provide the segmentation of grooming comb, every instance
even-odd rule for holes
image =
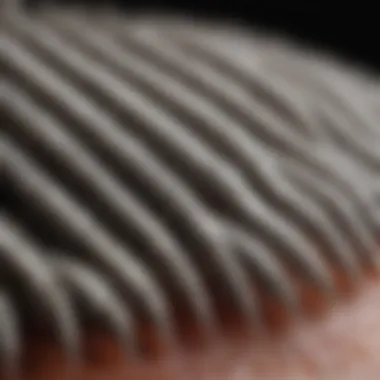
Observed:
[[[0,11],[1,148],[5,195],[0,231],[0,269],[2,278],[0,302],[0,351],[5,364],[17,368],[24,343],[24,332],[39,326],[52,333],[67,356],[73,360],[80,358],[83,334],[89,325],[109,330],[133,358],[145,355],[141,332],[148,324],[162,346],[184,347],[183,319],[208,341],[224,334],[226,310],[250,331],[273,333],[268,317],[268,302],[280,309],[288,324],[310,317],[307,307],[310,292],[319,296],[324,308],[359,287],[366,272],[378,270],[377,238],[380,220],[379,208],[380,132],[378,125],[378,84],[376,76],[282,40],[225,23],[192,22],[187,18],[123,17],[112,9],[92,11],[47,6],[30,13],[8,0]]]

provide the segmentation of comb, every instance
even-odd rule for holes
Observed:
[[[29,13],[7,1],[1,10],[0,63],[1,76],[1,149],[6,201],[1,217],[0,266],[2,277],[0,305],[2,358],[7,365],[19,363],[25,329],[37,325],[47,326],[67,355],[73,359],[80,357],[83,332],[88,324],[108,329],[132,355],[142,355],[141,326],[150,325],[163,345],[181,345],[181,317],[189,321],[200,334],[209,338],[223,333],[223,310],[227,309],[249,329],[271,331],[266,315],[266,299],[279,306],[292,322],[306,317],[307,289],[321,296],[323,306],[344,298],[349,289],[357,289],[366,270],[378,270],[377,240],[380,218],[379,209],[380,133],[378,126],[377,77],[331,57],[240,26],[170,17],[166,18],[122,16],[112,9],[89,12],[50,6]]]

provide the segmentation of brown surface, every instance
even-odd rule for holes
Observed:
[[[380,379],[380,281],[373,281],[368,284],[352,299],[341,305],[333,307],[334,312],[329,313],[320,320],[299,324],[282,338],[265,340],[256,339],[254,343],[247,338],[230,338],[214,347],[208,346],[199,347],[177,355],[169,355],[163,360],[128,364],[121,351],[107,339],[92,336],[89,341],[88,357],[85,366],[70,375],[64,371],[64,365],[58,354],[50,346],[32,345],[26,364],[27,380],[59,380],[67,378],[82,380],[99,380],[150,379],[154,380],[209,379],[229,380],[262,379],[276,379],[367,380]]]

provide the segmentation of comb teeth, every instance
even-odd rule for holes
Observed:
[[[265,322],[262,294],[268,294],[291,315],[302,314],[302,287],[309,286],[327,298],[340,293],[336,272],[354,286],[367,266],[377,269],[376,240],[379,225],[378,190],[380,132],[376,129],[376,115],[366,98],[368,83],[343,65],[303,56],[301,50],[236,30],[229,37],[220,26],[185,26],[176,34],[177,27],[133,22],[131,27],[115,17],[84,19],[78,15],[49,12],[48,17],[13,16],[5,18],[0,45],[0,69],[6,74],[1,84],[2,151],[8,200],[1,224],[0,267],[5,279],[0,298],[0,317],[7,329],[0,330],[3,357],[15,362],[23,345],[17,313],[24,300],[14,292],[15,284],[33,301],[29,320],[45,319],[68,354],[79,355],[83,317],[107,327],[133,353],[139,352],[138,327],[142,318],[150,322],[164,342],[173,343],[179,338],[177,310],[184,306],[194,324],[207,334],[220,328],[221,300],[253,327]]]

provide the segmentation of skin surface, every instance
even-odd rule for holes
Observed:
[[[65,372],[65,365],[58,351],[51,344],[43,344],[37,340],[29,341],[25,364],[25,380],[59,380],[69,378],[81,380],[105,380],[111,378],[116,380],[129,379],[144,380],[221,379],[243,380],[248,379],[302,379],[309,380],[346,379],[377,379],[380,373],[378,358],[380,354],[379,337],[375,327],[379,317],[380,296],[378,291],[380,283],[377,279],[371,279],[354,295],[350,296],[347,302],[332,307],[317,320],[300,323],[281,336],[257,339],[255,343],[243,337],[244,331],[237,331],[237,324],[232,325],[230,337],[211,346],[194,342],[182,353],[174,352],[162,355],[162,359],[139,362],[131,362],[114,343],[104,336],[90,334],[86,342],[86,360],[72,373]],[[311,294],[309,300],[313,298]]]

